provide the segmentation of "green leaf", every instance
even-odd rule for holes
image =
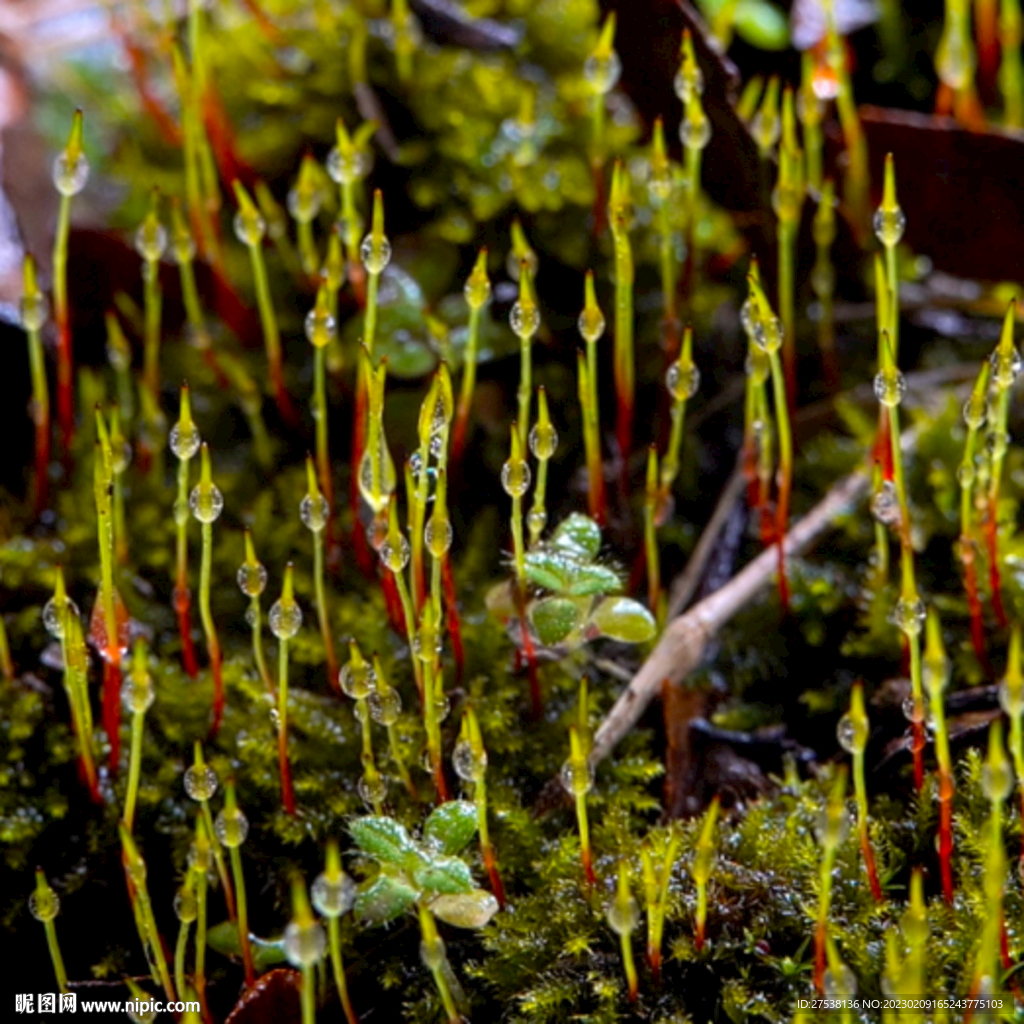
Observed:
[[[592,560],[597,556],[601,545],[601,531],[597,523],[589,517],[580,513],[573,513],[560,523],[549,542],[552,548],[572,553],[582,560]]]
[[[242,954],[237,923],[229,920],[207,929],[207,941],[209,946],[221,955],[241,958]],[[266,940],[250,934],[249,940],[253,958],[253,962],[257,972],[262,972],[277,964],[286,962],[283,937],[276,940]]]
[[[583,596],[612,593],[619,591],[622,587],[621,579],[615,571],[605,566],[594,564],[580,565],[573,575],[565,592],[574,596]]]
[[[550,597],[531,603],[529,616],[541,643],[546,646],[552,646],[561,642],[577,627],[581,617],[580,609],[572,599],[557,597]]]
[[[425,893],[455,894],[468,893],[474,888],[472,875],[467,864],[458,857],[443,856],[429,860],[413,873],[413,880]]]
[[[370,924],[383,924],[399,916],[412,907],[420,893],[404,880],[382,871],[374,880],[359,887],[355,902],[355,913]]]
[[[430,909],[434,915],[447,923],[457,927],[476,929],[484,927],[498,910],[498,900],[490,893],[481,889],[475,889],[468,893],[456,895],[441,895],[431,902]]]
[[[652,615],[643,605],[629,598],[611,597],[602,601],[595,610],[591,618],[591,623],[603,634],[613,639],[628,643],[637,643],[645,641],[654,636],[656,629],[656,624]]]
[[[349,829],[353,839],[363,851],[383,863],[397,866],[412,870],[423,857],[406,830],[401,824],[388,817],[364,816],[351,822]]]
[[[433,843],[445,854],[458,854],[470,841],[477,831],[477,819],[476,808],[471,802],[463,800],[454,800],[442,804],[431,813],[424,826],[424,839]]]
[[[785,13],[777,6],[764,0],[738,0],[734,13],[734,24],[737,34],[747,42],[759,48],[767,50],[781,50],[786,48],[789,42],[788,22]]]
[[[545,548],[527,553],[525,558],[526,578],[534,585],[553,592],[573,596],[582,596],[603,593],[614,593],[621,589],[621,582],[617,574],[609,568],[582,560],[566,551]]]

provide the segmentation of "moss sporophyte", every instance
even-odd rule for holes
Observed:
[[[40,67],[38,128],[55,154],[52,259],[21,252],[11,283],[25,337],[10,348],[28,415],[11,434],[0,503],[0,844],[5,968],[37,990],[197,1001],[204,1024],[270,1016],[458,1022],[783,1021],[810,995],[985,998],[1018,999],[1024,796],[1024,691],[1017,382],[1016,287],[930,277],[924,266],[963,268],[940,241],[918,169],[875,145],[878,138],[960,138],[947,121],[892,126],[854,101],[862,75],[914,91],[921,46],[933,46],[939,108],[973,131],[972,147],[1019,144],[983,121],[1019,127],[1024,106],[1019,3],[951,2],[914,26],[882,4],[878,61],[865,61],[871,30],[858,31],[854,62],[832,6],[798,61],[770,56],[801,35],[770,3],[710,3],[659,20],[660,47],[590,0],[559,4],[317,3],[304,10],[248,1],[152,11],[123,4],[111,17],[126,66],[87,62],[59,80],[86,112],[59,123],[69,104]],[[734,106],[720,54],[735,35],[739,62],[765,49]],[[942,206],[972,209],[955,175]],[[932,343],[933,324],[956,320],[956,336]]]

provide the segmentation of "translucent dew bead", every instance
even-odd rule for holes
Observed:
[[[990,361],[993,382],[999,389],[1004,389],[1012,385],[1024,365],[1024,361],[1016,348],[1012,347],[1007,357],[999,348],[991,354]]]
[[[179,460],[186,461],[194,457],[201,444],[201,437],[198,427],[193,423],[189,430],[182,431],[179,423],[175,423],[171,429],[169,436],[169,444],[172,451]]]
[[[171,246],[175,260],[180,264],[187,264],[193,260],[197,251],[196,243],[191,233],[187,229],[174,232],[171,238]]]
[[[211,870],[214,860],[213,854],[209,843],[205,843],[201,846],[193,841],[187,854],[187,862],[189,869],[198,875],[206,874]]]
[[[325,347],[336,335],[336,322],[334,316],[329,311],[319,310],[315,307],[307,313],[304,323],[304,330],[308,341],[317,348]]]
[[[142,679],[138,680],[135,673],[131,672],[127,676],[122,684],[121,695],[123,705],[128,712],[135,714],[143,714],[151,707],[155,699],[155,690],[151,676],[147,672]]]
[[[581,763],[568,760],[563,764],[560,774],[560,780],[563,787],[570,796],[583,796],[593,788],[595,776],[593,767],[588,760]]]
[[[699,66],[695,65],[687,71],[680,69],[675,76],[673,84],[676,95],[684,104],[694,95],[703,95],[705,85],[703,73]]]
[[[218,787],[218,778],[216,773],[210,765],[191,765],[184,774],[184,787],[189,797],[198,801],[209,800],[215,794]]]
[[[42,616],[44,626],[51,635],[58,639],[62,639],[64,634],[61,611],[58,606],[56,599],[51,597],[44,605]],[[65,598],[65,608],[67,613],[76,616],[80,616],[79,608],[74,601],[69,598]]]
[[[777,351],[782,347],[783,331],[781,320],[773,315],[766,318],[756,318],[753,323],[751,338],[757,348],[766,353],[772,353]]]
[[[33,917],[41,922],[48,922],[53,920],[59,912],[60,906],[60,899],[56,892],[47,885],[42,891],[38,890],[33,891],[29,898],[28,903],[29,910]]]
[[[901,208],[897,207],[892,210],[877,209],[873,218],[873,229],[877,238],[884,246],[889,247],[897,245],[903,237],[906,225],[906,218]]]
[[[464,285],[463,293],[468,306],[474,310],[479,310],[489,301],[491,294],[491,284],[485,275],[471,275]]]
[[[893,481],[885,480],[872,498],[871,509],[874,518],[884,526],[895,526],[900,520],[900,507],[897,489]]]
[[[286,605],[279,600],[271,607],[268,617],[270,628],[276,638],[280,640],[289,640],[297,634],[303,622],[303,613],[298,603],[294,600]]]
[[[223,494],[216,485],[210,484],[205,486],[200,483],[195,486],[190,494],[189,505],[194,517],[202,523],[212,523],[219,517],[223,510],[224,504]]]
[[[20,317],[22,325],[26,331],[35,331],[41,329],[47,321],[49,314],[49,304],[45,294],[37,293],[31,296],[23,296],[19,305]]]
[[[890,368],[879,371],[875,377],[873,386],[876,397],[881,404],[891,408],[899,405],[906,392],[906,381],[902,372],[897,369]]]
[[[594,343],[602,336],[606,328],[606,319],[599,308],[595,307],[591,309],[583,309],[578,318],[577,325],[580,335],[589,343]]]
[[[474,754],[472,746],[468,740],[462,739],[456,743],[451,758],[453,767],[457,775],[463,780],[473,782],[479,781],[484,775],[487,765],[487,754],[482,750],[479,757]]]
[[[539,460],[547,460],[553,456],[557,448],[559,438],[556,429],[549,424],[542,426],[539,422],[531,430],[528,437],[528,441],[531,453]]]
[[[981,777],[982,789],[990,801],[997,802],[1002,802],[1009,796],[1013,783],[1013,776],[1009,761],[1005,757],[994,765],[987,761],[982,768]]]
[[[540,313],[536,304],[530,303],[525,305],[517,300],[512,306],[509,316],[509,322],[512,330],[520,339],[527,340],[533,337],[540,325]]]
[[[258,212],[252,211],[245,213],[239,211],[235,216],[233,223],[235,234],[239,241],[248,246],[254,247],[259,245],[266,233],[267,228],[265,219]]]
[[[74,196],[83,190],[88,179],[89,173],[89,165],[85,155],[80,153],[75,160],[69,160],[66,152],[62,152],[56,158],[53,165],[52,175],[54,184],[58,192],[65,196]]]
[[[396,543],[392,543],[391,539],[386,539],[381,546],[379,554],[382,562],[392,573],[398,573],[404,570],[409,561],[410,555],[410,547],[409,542],[403,535],[399,534]]]
[[[911,723],[926,722],[930,716],[926,710],[923,700],[919,702],[912,696],[908,696],[901,702],[901,710],[906,720]]]
[[[195,921],[198,915],[198,903],[194,894],[191,889],[186,887],[179,890],[175,896],[173,903],[174,912],[180,921],[187,924]]]
[[[453,539],[453,528],[450,520],[444,519],[439,522],[432,517],[427,523],[424,530],[424,538],[428,550],[434,558],[441,558],[447,553],[451,546]]]
[[[321,915],[330,918],[340,917],[352,908],[355,898],[355,883],[346,873],[342,872],[337,878],[330,877],[325,873],[321,873],[313,883],[310,894],[312,904]]]
[[[322,960],[326,950],[327,940],[325,931],[319,923],[302,924],[292,921],[286,928],[284,936],[284,948],[287,958],[292,965],[299,968],[310,967]]]
[[[439,936],[435,936],[431,941],[421,941],[420,948],[420,955],[424,966],[433,971],[442,969],[446,962],[445,945],[443,941]]]
[[[289,212],[298,223],[309,223],[316,217],[320,210],[322,203],[322,192],[318,189],[303,189],[293,188],[287,193],[286,204]]]
[[[694,396],[699,389],[701,377],[700,372],[696,365],[691,362],[680,367],[679,362],[674,362],[669,368],[666,374],[666,386],[671,396],[677,401],[684,401]]]
[[[341,667],[339,674],[339,685],[343,692],[353,700],[360,700],[368,697],[375,687],[376,683],[376,673],[372,666],[365,662],[354,664],[350,662]]]
[[[987,400],[983,394],[972,394],[963,407],[963,417],[965,424],[969,429],[976,430],[980,429],[985,423],[987,414]]]
[[[819,814],[815,824],[815,835],[820,845],[827,848],[837,848],[845,839],[849,830],[849,816],[845,807],[837,808],[825,808]]]
[[[924,603],[919,599],[911,601],[901,598],[897,602],[890,617],[891,623],[909,636],[915,636],[921,634],[926,615]]]
[[[682,122],[679,131],[680,139],[685,148],[692,150],[704,150],[711,139],[712,129],[710,121],[706,116],[702,115],[698,117],[687,116]]]
[[[610,927],[619,935],[629,935],[638,928],[640,913],[638,902],[634,897],[630,896],[625,900],[615,899],[609,905],[606,912],[606,916]]]
[[[621,74],[621,62],[615,51],[612,50],[605,54],[591,54],[584,62],[583,73],[584,79],[595,93],[600,95],[608,93],[617,83]]]
[[[314,533],[323,531],[327,523],[329,515],[329,504],[323,495],[312,496],[308,494],[300,501],[300,517],[304,525]]]
[[[510,460],[504,463],[501,473],[501,483],[507,494],[514,498],[521,497],[529,488],[532,478],[531,470],[525,460]]]
[[[244,595],[251,597],[257,597],[263,593],[268,581],[268,572],[262,563],[256,562],[254,563],[242,563],[237,572],[237,584]]]
[[[1000,704],[1006,714],[1011,718],[1016,718],[1024,714],[1024,687],[1011,687],[1005,679],[999,685],[998,694]]]
[[[364,154],[356,150],[351,150],[343,153],[338,147],[333,147],[327,156],[326,168],[329,175],[337,184],[351,184],[363,178],[368,170],[368,162]]]
[[[380,274],[389,265],[392,255],[392,246],[386,236],[381,238],[379,244],[375,244],[372,234],[367,234],[361,243],[360,254],[363,265],[369,274]]]
[[[247,837],[249,830],[249,822],[243,811],[236,807],[233,812],[229,814],[226,808],[222,809],[215,820],[214,827],[215,834],[222,845],[228,848],[236,848],[242,845]]]
[[[160,260],[166,249],[168,241],[168,233],[164,226],[151,218],[147,218],[138,228],[134,237],[135,248],[139,255],[147,262],[155,262]]]
[[[837,738],[840,745],[849,753],[859,753],[864,750],[868,735],[868,726],[866,720],[846,714],[839,721],[837,725]]]
[[[395,689],[389,689],[385,694],[376,689],[368,695],[367,702],[372,720],[385,727],[394,725],[397,721],[402,709],[401,697]]]
[[[527,523],[528,527],[532,533],[538,535],[542,533],[547,523],[548,517],[547,512],[542,508],[532,508],[527,516]]]
[[[357,791],[360,797],[367,806],[372,807],[383,802],[387,792],[387,782],[380,774],[373,776],[363,775],[357,782]]]

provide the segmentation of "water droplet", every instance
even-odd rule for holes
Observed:
[[[662,203],[670,197],[672,190],[672,180],[669,174],[665,171],[657,171],[652,173],[648,183],[648,188],[652,196],[656,203]]]
[[[361,152],[354,150],[343,153],[336,146],[329,151],[326,162],[326,168],[329,175],[334,181],[340,184],[351,184],[363,178],[369,170],[367,157]]]
[[[1006,714],[1012,719],[1024,715],[1024,687],[1011,687],[1005,678],[999,685],[998,693],[1000,704]]]
[[[167,248],[168,236],[166,228],[157,221],[147,217],[138,228],[134,237],[135,248],[139,255],[147,262],[158,262]]]
[[[677,73],[674,79],[673,84],[676,95],[685,105],[692,95],[703,95],[705,84],[703,73],[700,67],[695,64],[686,73],[682,68]]]
[[[210,765],[191,765],[184,774],[184,786],[189,797],[198,801],[208,800],[215,794],[218,787],[218,778],[215,771]]]
[[[839,721],[837,725],[837,738],[841,747],[850,754],[863,752],[867,741],[868,729],[866,721],[854,719],[850,714],[845,714]]]
[[[41,329],[47,321],[49,314],[49,303],[44,293],[37,293],[32,296],[23,296],[19,304],[21,323],[26,331],[35,331]]]
[[[336,334],[336,322],[334,316],[328,311],[319,310],[315,307],[307,313],[304,323],[304,328],[307,339],[314,347],[321,348],[329,344]]]
[[[923,701],[919,702],[912,696],[908,696],[901,702],[901,711],[908,722],[913,723],[919,721],[923,723],[926,718],[926,713]]]
[[[981,778],[982,788],[989,801],[998,802],[1004,801],[1010,794],[1013,783],[1013,776],[1009,761],[1004,758],[994,766],[987,761],[982,767]]]
[[[990,363],[992,370],[992,381],[997,388],[1004,389],[1012,385],[1014,381],[1019,374],[1024,363],[1019,352],[1015,347],[1011,347],[1009,354],[1005,355],[998,347],[990,357]]]
[[[873,219],[873,229],[879,241],[885,246],[889,247],[897,245],[903,237],[906,225],[906,219],[902,210],[898,206],[895,210],[887,211],[880,208],[876,210]]]
[[[176,893],[173,903],[174,912],[180,921],[187,924],[195,921],[198,915],[198,903],[194,894],[190,888],[182,888]]]
[[[512,330],[521,340],[529,340],[538,330],[540,323],[540,315],[538,307],[532,303],[525,306],[520,301],[516,301],[510,310],[509,321]]]
[[[485,275],[482,279],[476,280],[471,276],[464,285],[463,293],[468,306],[476,310],[480,309],[489,301],[491,294],[491,286]]]
[[[456,744],[453,750],[451,758],[453,767],[457,775],[465,781],[475,782],[483,777],[487,766],[487,756],[485,751],[481,751],[480,757],[475,756],[471,745],[467,739],[461,739]]]
[[[617,898],[610,903],[606,911],[606,915],[610,928],[620,935],[630,935],[638,927],[640,914],[639,906],[635,898],[631,896],[623,901]]]
[[[871,506],[872,514],[878,522],[885,526],[896,526],[900,521],[901,515],[899,499],[897,489],[894,481],[884,480],[872,499]]]
[[[528,437],[528,443],[532,454],[539,460],[547,460],[553,456],[557,448],[559,437],[554,427],[549,424],[543,427],[538,422],[531,430]]]
[[[208,842],[201,847],[193,841],[187,855],[187,863],[191,871],[197,874],[207,874],[211,871],[214,861],[212,850]]]
[[[568,760],[563,764],[560,774],[560,780],[563,787],[570,796],[583,796],[593,788],[595,777],[594,769],[588,760],[581,763]]]
[[[990,458],[995,462],[1004,458],[1008,449],[1010,438],[1009,434],[1004,431],[993,431],[986,437],[986,448]]]
[[[890,617],[891,623],[909,636],[915,636],[921,634],[926,615],[924,603],[919,599],[911,601],[901,598],[897,602]]]
[[[817,818],[814,829],[817,840],[821,846],[833,848],[838,847],[845,839],[849,830],[849,815],[844,805],[839,809],[823,808]]]
[[[386,780],[378,774],[372,777],[364,775],[358,780],[357,787],[358,794],[365,804],[371,807],[383,802],[386,796],[387,788]]]
[[[263,593],[268,581],[268,574],[264,565],[260,562],[250,563],[242,563],[237,572],[237,582],[242,593],[250,597],[257,597]]]
[[[320,210],[322,203],[322,192],[317,188],[305,189],[292,188],[287,194],[286,203],[289,212],[296,221],[302,223],[309,223],[316,217]]]
[[[257,622],[257,618],[258,614],[256,609],[250,604],[246,609],[244,613],[244,620],[250,627],[254,627]]]
[[[201,436],[197,426],[193,423],[190,430],[182,432],[179,422],[172,426],[169,436],[169,444],[172,451],[179,460],[187,461],[194,457],[200,446]]]
[[[200,483],[193,488],[189,500],[189,506],[195,518],[202,523],[212,523],[219,517],[223,510],[224,504],[223,494],[217,486],[212,484],[204,485]]]
[[[372,693],[376,684],[376,674],[374,669],[369,663],[354,664],[350,662],[343,665],[339,672],[339,685],[343,692],[353,700],[362,700]]]
[[[824,993],[829,999],[844,999],[853,996],[856,992],[856,978],[852,971],[844,964],[840,963],[826,970],[823,980]]]
[[[450,698],[447,694],[441,693],[436,698],[434,702],[434,711],[436,720],[439,724],[444,722],[449,716],[451,709],[451,702]],[[437,647],[439,653],[441,649],[440,639],[438,640]]]
[[[134,671],[126,676],[121,688],[121,697],[123,705],[128,712],[141,714],[146,712],[152,705],[155,699],[155,692],[152,678],[147,672],[142,679],[138,680]]]
[[[539,536],[543,531],[546,525],[548,518],[547,512],[542,508],[532,508],[527,516],[527,524],[532,536]]]
[[[63,639],[63,629],[62,616],[55,599],[51,597],[45,604],[42,613],[43,625],[51,635],[58,639]],[[79,608],[71,598],[65,598],[65,610],[68,615],[80,616]]]
[[[301,608],[295,600],[286,605],[279,599],[271,607],[268,618],[270,629],[277,638],[284,641],[292,638],[298,633],[303,621],[303,614]]]
[[[236,848],[242,845],[247,837],[249,830],[249,822],[244,812],[237,808],[230,815],[225,807],[220,812],[215,820],[214,827],[215,834],[222,845],[228,848]]]
[[[521,497],[529,488],[532,478],[531,470],[525,460],[514,461],[510,459],[504,463],[501,473],[501,482],[504,489],[511,497],[516,498]]]
[[[69,160],[66,152],[62,152],[56,158],[53,165],[52,175],[54,184],[58,192],[69,197],[78,194],[85,187],[89,174],[89,164],[84,154],[80,154],[74,161]]]
[[[539,265],[537,254],[530,249],[524,252],[509,251],[506,258],[506,270],[510,278],[517,283],[520,279],[521,271],[521,263],[525,261],[530,274],[531,281],[536,281]]]
[[[56,892],[48,886],[41,892],[37,890],[33,891],[29,898],[28,903],[29,910],[33,917],[41,922],[48,922],[53,920],[59,912],[60,906],[60,899]]]
[[[245,213],[239,211],[234,218],[233,225],[236,236],[240,242],[251,247],[259,246],[266,232],[266,221],[258,212],[252,211]]]
[[[352,908],[355,898],[355,883],[344,871],[336,878],[331,878],[322,872],[316,879],[311,888],[311,901],[316,910],[325,917],[331,918],[338,917],[346,913]]]
[[[409,542],[404,535],[398,534],[398,543],[394,544],[387,540],[382,544],[379,552],[381,560],[388,569],[394,573],[398,573],[404,570],[409,561],[410,555],[410,547]]]
[[[171,240],[172,250],[176,261],[180,264],[187,264],[193,260],[197,251],[197,246],[190,232],[184,229],[173,234]]]
[[[312,496],[307,493],[300,502],[300,517],[304,525],[314,533],[323,531],[327,523],[329,515],[329,504],[323,495]]]
[[[962,488],[970,488],[974,482],[976,477],[975,468],[972,462],[962,462],[957,470],[957,479]]]
[[[972,394],[963,407],[963,419],[968,428],[974,430],[980,429],[985,423],[987,415],[987,400],[985,394],[977,395]]]
[[[579,315],[577,324],[580,335],[589,343],[594,343],[602,336],[606,328],[606,321],[600,309],[596,307],[591,310],[584,309]]]
[[[611,50],[606,54],[592,54],[585,60],[583,68],[583,77],[594,92],[598,94],[606,94],[615,86],[621,75],[621,62],[615,51]]]
[[[425,967],[432,971],[442,970],[446,963],[445,945],[442,939],[438,936],[430,941],[421,941],[420,948],[420,956]]]
[[[446,519],[437,522],[433,516],[427,522],[424,532],[424,538],[428,550],[434,558],[442,558],[450,549],[453,539],[453,528],[450,520]]]
[[[879,370],[874,379],[874,392],[879,402],[883,405],[891,408],[899,405],[906,392],[906,381],[902,372],[896,369]]]
[[[688,150],[703,150],[709,143],[712,133],[711,123],[707,116],[701,114],[697,116],[686,116],[680,125],[679,134],[682,143]]]
[[[382,237],[379,246],[375,245],[372,234],[367,234],[363,239],[360,249],[360,255],[367,272],[371,274],[380,274],[389,264],[392,254],[391,244],[387,237]]]
[[[286,928],[284,936],[284,949],[289,962],[294,966],[300,968],[310,967],[322,960],[326,950],[327,940],[325,931],[319,923],[304,925],[292,921]]]
[[[669,368],[666,374],[666,386],[671,396],[677,401],[684,401],[694,396],[699,389],[701,377],[700,372],[696,365],[691,362],[682,366],[678,362],[674,362]]]
[[[781,123],[779,118],[773,114],[766,115],[761,111],[757,111],[750,124],[750,131],[758,147],[763,153],[767,153],[777,142],[781,133]]]
[[[375,722],[386,727],[393,725],[397,721],[402,709],[401,697],[395,689],[389,689],[386,693],[382,693],[378,690],[371,692],[367,698],[367,702],[371,716]]]
[[[751,339],[753,344],[762,351],[769,354],[777,351],[781,348],[783,337],[783,331],[781,320],[773,315],[766,318],[754,318]]]

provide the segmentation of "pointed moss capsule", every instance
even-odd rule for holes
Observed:
[[[890,152],[886,157],[885,164],[884,188],[882,201],[873,217],[873,228],[877,238],[887,249],[895,247],[902,239],[906,225],[906,218],[896,198],[896,186],[893,156]]]
[[[616,23],[615,12],[607,15],[601,30],[597,44],[584,63],[583,72],[584,79],[595,94],[601,96],[611,91],[617,83],[621,73],[621,62],[614,48],[614,39]]]
[[[392,252],[391,244],[384,232],[384,217],[382,191],[376,190],[374,194],[371,232],[364,237],[360,250],[361,259],[369,275],[379,275],[387,266],[390,261]]]

